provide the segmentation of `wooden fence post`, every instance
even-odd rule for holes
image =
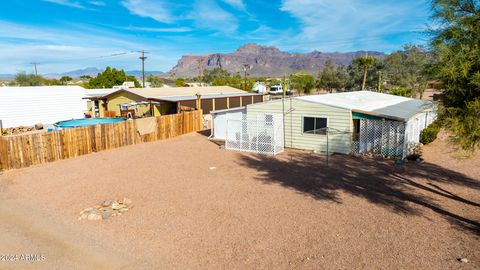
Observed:
[[[0,137],[0,170],[6,170],[16,168],[21,168],[62,159],[66,159],[95,152],[136,144],[146,141],[161,140],[201,130],[203,128],[201,102],[198,98],[198,110],[172,115],[167,115],[156,117],[157,125],[156,131],[152,134],[146,135],[142,138],[138,133],[134,121],[130,121],[60,130],[49,133],[42,133],[4,137]]]

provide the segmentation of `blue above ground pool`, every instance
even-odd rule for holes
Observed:
[[[127,120],[124,118],[84,118],[82,119],[76,119],[61,121],[54,124],[55,127],[60,128],[71,128],[87,126],[93,125],[104,124],[120,122]]]

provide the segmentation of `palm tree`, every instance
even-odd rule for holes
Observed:
[[[359,65],[363,67],[363,78],[361,90],[364,90],[365,88],[367,76],[368,68],[376,63],[376,58],[372,56],[363,56],[365,57],[360,57],[354,60],[359,64]]]

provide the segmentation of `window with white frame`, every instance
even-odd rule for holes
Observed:
[[[265,114],[265,124],[269,126],[273,126],[273,115],[271,114]]]
[[[304,116],[303,119],[303,133],[311,134],[326,135],[327,122],[327,118],[323,117],[314,117]]]

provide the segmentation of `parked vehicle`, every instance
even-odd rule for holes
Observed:
[[[276,85],[272,85],[270,88],[269,93],[272,95],[279,95],[283,94],[283,86],[280,84]],[[286,89],[286,94],[289,95],[290,95],[291,91],[288,89]]]
[[[282,94],[283,94],[283,86],[280,84],[276,85],[272,85],[270,88],[269,93],[273,95]]]

